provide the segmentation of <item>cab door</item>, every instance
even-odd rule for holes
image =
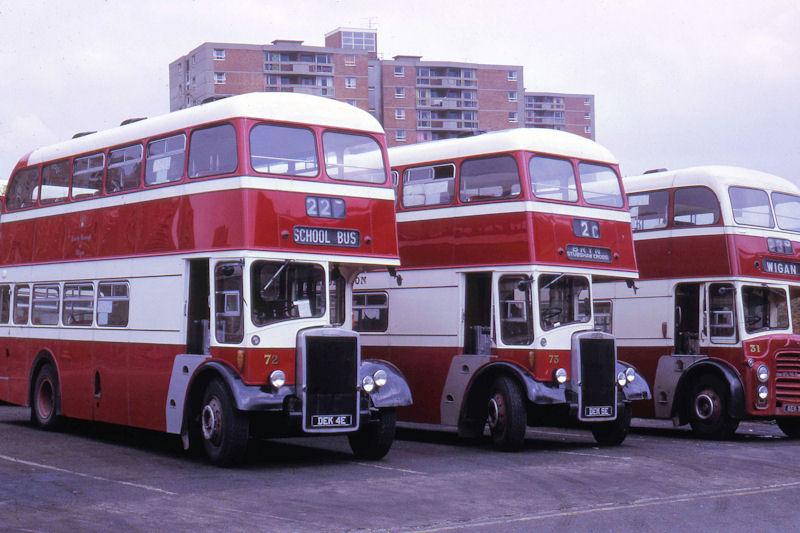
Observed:
[[[703,292],[704,298],[702,304],[704,308],[701,333],[701,350],[703,354],[709,355],[716,350],[727,345],[735,345],[738,341],[737,315],[736,306],[737,292],[733,283],[726,282],[714,283],[707,284]]]

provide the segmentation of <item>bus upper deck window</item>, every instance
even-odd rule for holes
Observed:
[[[314,177],[318,175],[318,164],[315,138],[312,131],[304,128],[272,125],[257,125],[252,130],[250,136],[250,143],[251,163],[255,171],[263,173],[305,177]]]
[[[20,171],[12,177],[6,193],[6,207],[10,210],[21,209],[35,205],[37,199],[38,185],[38,168],[28,168]]]
[[[105,155],[101,153],[75,159],[73,165],[72,198],[80,197],[93,196],[99,194],[102,190],[103,171],[105,162]]]
[[[516,160],[510,156],[500,156],[488,158],[467,160],[461,164],[460,181],[460,201],[469,202],[518,196],[521,189]]]
[[[730,187],[729,194],[735,222],[739,224],[763,227],[774,227],[774,221],[768,196],[765,191],[757,189],[741,187]]]
[[[553,158],[536,156],[530,160],[529,167],[530,178],[534,195],[538,198],[573,202],[577,201],[578,197],[576,182],[572,165],[569,161]]]
[[[668,227],[668,204],[669,196],[668,191],[649,191],[649,192],[630,194],[628,199],[632,222],[632,227],[634,231],[650,230]]]
[[[448,204],[452,202],[454,194],[455,172],[455,164],[444,164],[406,169],[403,174],[402,202],[404,207],[415,207]]]
[[[348,134],[328,131],[323,134],[323,144],[327,174],[332,179],[336,180],[378,184],[386,182],[386,173],[383,160],[383,154],[379,144],[371,137],[364,135]]]
[[[230,123],[194,131],[191,136],[189,155],[189,177],[193,178],[228,173],[235,171],[237,166],[237,149],[235,128]]]
[[[800,232],[800,196],[774,192],[772,196],[773,203],[778,226],[782,229],[795,232]]]
[[[142,163],[142,156],[143,150],[142,145],[134,145],[132,146],[109,151],[109,155],[108,168],[106,182],[106,192],[113,193],[139,188]]]
[[[703,187],[687,187],[675,190],[674,199],[674,223],[677,225],[689,225],[696,226],[716,224],[719,220],[720,216],[720,208],[716,195],[710,189]]]
[[[63,161],[43,167],[42,180],[42,185],[40,195],[40,201],[43,203],[54,203],[63,201],[67,198],[69,190],[69,182],[70,168],[69,161]]]
[[[174,136],[149,142],[147,150],[147,160],[145,178],[145,185],[156,185],[180,180],[183,174],[184,159],[186,139],[184,133]]]
[[[602,165],[583,163],[579,163],[579,171],[584,200],[589,204],[608,207],[622,207],[624,203],[618,178],[616,173],[609,167]]]

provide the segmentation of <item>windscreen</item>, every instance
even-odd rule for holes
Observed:
[[[789,325],[788,298],[785,290],[781,288],[758,286],[745,286],[742,291],[745,327],[748,333],[770,330],[778,330],[787,329]]]
[[[591,315],[591,300],[589,286],[589,281],[586,277],[560,274],[544,274],[539,277],[538,283],[540,322],[543,330],[550,330],[562,326],[575,323],[584,323],[589,322]]]

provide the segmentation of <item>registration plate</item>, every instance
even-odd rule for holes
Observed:
[[[783,411],[786,413],[800,413],[800,404],[784,404],[783,407]]]
[[[312,418],[312,427],[347,427],[352,425],[352,415],[314,415]]]
[[[356,230],[295,226],[293,229],[293,239],[295,243],[306,245],[336,246],[345,247],[360,247],[360,233]]]
[[[612,406],[584,406],[584,418],[601,417],[612,417]]]

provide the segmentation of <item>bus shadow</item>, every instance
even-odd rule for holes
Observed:
[[[678,439],[682,440],[712,443],[722,443],[726,442],[737,443],[791,442],[793,441],[778,431],[774,433],[767,428],[760,428],[755,431],[750,431],[740,428],[731,438],[720,440],[706,439],[696,436],[691,430],[680,427],[651,427],[631,426],[631,434],[634,435],[661,438]]]
[[[0,425],[7,425],[27,429],[45,434],[64,435],[105,445],[137,450],[160,457],[176,459],[211,466],[201,450],[184,450],[180,438],[175,435],[149,430],[104,423],[69,419],[64,419],[58,429],[52,432],[46,432],[37,428],[31,421],[18,419],[0,422]],[[312,467],[327,464],[334,464],[354,460],[351,453],[314,446],[316,437],[305,437],[306,442],[300,443],[283,439],[252,439],[248,446],[245,459],[239,469],[249,469],[278,466],[291,468]],[[346,444],[346,437],[340,436],[343,440]]]

